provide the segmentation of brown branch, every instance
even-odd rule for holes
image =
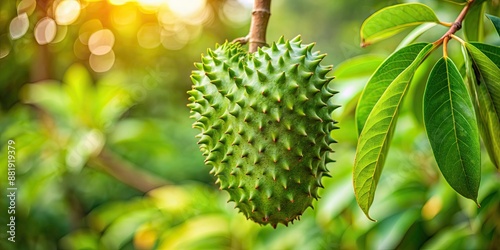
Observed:
[[[250,30],[249,35],[249,52],[251,53],[256,52],[258,48],[266,45],[266,32],[269,19],[271,14],[270,10],[271,0],[254,0],[254,7],[252,13],[252,17]]]
[[[147,192],[151,190],[165,185],[169,185],[170,183],[145,171],[144,171],[139,168],[134,166],[129,162],[121,158],[112,152],[105,148],[104,147],[100,154],[90,160],[98,166],[96,168],[105,172],[112,176],[118,180],[138,190],[143,192]]]
[[[249,52],[251,53],[256,52],[258,48],[267,45],[266,40],[266,32],[269,20],[271,14],[270,10],[271,0],[255,0],[253,9],[251,22],[249,34],[245,37],[238,38],[232,41],[237,42],[243,44],[249,43]]]
[[[435,45],[439,45],[443,43],[444,42],[448,42],[452,35],[454,34],[462,28],[462,24],[468,12],[475,0],[469,0],[466,5],[462,10],[459,15],[456,19],[452,24],[448,31],[438,40],[433,44]]]

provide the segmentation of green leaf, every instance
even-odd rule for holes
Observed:
[[[380,97],[369,114],[363,127],[358,142],[353,173],[353,182],[357,203],[369,219],[371,219],[368,212],[370,207],[373,202],[375,192],[389,147],[403,99],[409,88],[409,84],[413,75],[418,67],[427,56],[435,47],[433,44],[418,44],[409,46],[411,53],[407,50],[402,49],[394,54],[384,62],[371,79],[379,78],[389,82],[382,83],[387,87],[378,89]],[[408,67],[395,69],[391,67],[385,67],[388,65],[398,66],[407,60],[409,60]],[[418,53],[416,55],[413,49],[417,49]],[[371,96],[370,101],[376,100]],[[373,82],[375,87],[378,81]],[[369,93],[366,88],[364,93]]]
[[[469,43],[478,49],[486,56],[499,68],[500,68],[500,47],[487,44],[483,43],[475,42],[471,42]]]
[[[490,20],[493,24],[498,34],[500,35],[500,18],[489,14],[486,14],[486,15]]]
[[[472,58],[474,65],[476,65],[478,70],[477,74],[479,74],[483,80],[490,94],[493,105],[498,114],[499,109],[500,111],[500,70],[498,66],[486,55],[482,51],[472,44],[466,42],[465,46]],[[496,48],[492,46],[490,47],[493,52],[486,52],[489,53],[493,53],[493,55],[500,55],[500,50],[497,46]]]
[[[463,24],[464,34],[468,41],[481,41],[484,35],[484,25],[483,18],[485,6],[483,3],[474,3],[469,10],[464,20]]]
[[[437,23],[427,23],[420,25],[411,31],[400,43],[397,48],[399,51],[399,49],[407,46],[412,43],[419,37],[424,33],[430,29],[437,25]]]
[[[357,106],[356,113],[356,122],[358,134],[360,134],[369,115],[375,105],[392,82],[408,68],[414,61],[423,59],[417,57],[427,44],[425,43],[417,43],[403,48],[395,52],[384,61],[370,79],[364,89]]]
[[[382,56],[370,54],[366,54],[349,59],[345,61],[338,65],[334,71],[334,74],[337,80],[351,79],[354,78],[367,77],[371,75],[383,61],[384,59]]]
[[[471,43],[466,46],[472,59],[474,70],[468,70],[475,75],[468,78],[474,83],[470,84],[475,94],[473,95],[476,112],[479,118],[482,138],[491,160],[496,167],[500,168],[500,137],[497,135],[500,130],[500,109],[494,105],[499,103],[500,93],[500,82],[499,78],[500,70],[500,48],[495,46],[479,43]]]
[[[378,41],[394,35],[406,28],[428,22],[439,23],[439,20],[433,10],[424,4],[416,3],[409,3],[407,4],[402,4],[390,6],[382,9],[373,14],[364,21],[361,27],[361,37],[362,43],[360,44],[364,47]]]
[[[441,172],[451,187],[460,194],[465,197],[474,200],[477,204],[477,198],[481,175],[480,165],[481,163],[481,155],[479,137],[479,130],[475,119],[475,115],[473,105],[462,77],[452,60],[448,58],[442,58],[436,64],[430,74],[424,96],[424,120],[427,133],[436,161]]]
[[[441,0],[447,2],[462,4],[464,4],[468,1],[466,0]]]
[[[65,83],[64,87],[68,95],[73,102],[77,106],[82,105],[88,105],[89,99],[89,94],[93,89],[92,83],[92,79],[88,71],[83,65],[79,64],[74,64],[70,67],[69,67],[64,76],[63,82]]]
[[[415,73],[411,81],[411,86],[408,94],[408,98],[406,102],[410,112],[419,126],[424,127],[423,114],[422,105],[423,107],[423,95],[425,91],[427,80],[431,70],[434,65],[435,61],[429,60],[425,60],[419,67]]]
[[[455,224],[452,226],[445,227],[441,229],[430,239],[423,244],[422,249],[474,249],[474,247],[469,247],[464,245],[473,244],[474,240],[470,240],[474,238],[474,234],[470,228],[469,224],[465,222],[459,224]]]

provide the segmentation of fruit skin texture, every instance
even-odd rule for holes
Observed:
[[[286,225],[301,216],[308,207],[312,207],[313,198],[318,199],[317,189],[322,186],[321,181],[322,176],[329,176],[326,163],[333,161],[327,155],[332,151],[328,144],[335,142],[330,136],[330,131],[337,128],[331,114],[337,106],[330,104],[329,100],[336,93],[326,86],[334,78],[325,76],[333,68],[319,65],[325,54],[311,51],[314,44],[302,45],[299,36],[287,42],[282,38],[271,46],[259,49],[257,53],[249,54],[238,44],[226,43],[202,56],[202,63],[194,63],[198,70],[192,72],[193,89],[188,91],[192,116],[196,120],[192,126],[201,130],[198,145],[206,158],[205,164],[213,166],[211,173],[216,176],[221,189],[229,192],[230,198],[247,218],[264,225],[270,224],[275,228],[279,222]]]

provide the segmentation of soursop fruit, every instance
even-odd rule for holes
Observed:
[[[193,71],[191,76],[194,86],[188,91],[192,116],[196,120],[192,126],[201,130],[198,145],[206,158],[205,163],[214,167],[211,171],[217,178],[216,183],[230,194],[230,201],[236,202],[236,207],[248,218],[260,224],[270,224],[275,228],[279,222],[286,225],[301,216],[308,207],[312,207],[312,200],[318,198],[318,188],[322,187],[321,178],[329,175],[325,164],[332,161],[327,155],[332,151],[328,144],[335,142],[330,136],[330,132],[337,128],[331,114],[337,106],[330,104],[330,98],[336,93],[326,86],[334,78],[326,76],[332,69],[319,64],[326,55],[311,51],[314,44],[302,45],[300,37],[287,41],[282,38],[271,46],[262,48],[254,53],[248,53],[237,43],[226,43],[213,50],[209,50],[200,63],[195,63],[197,70]]]

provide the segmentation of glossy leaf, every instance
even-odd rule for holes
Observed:
[[[440,23],[436,15],[432,9],[425,5],[417,3],[409,3],[407,4],[400,4],[387,7],[378,11],[366,19],[361,26],[361,45],[364,47],[369,45],[375,42],[392,36],[400,32],[406,28],[428,22]]]
[[[492,76],[484,78],[484,74],[489,74],[491,70],[495,73],[500,74],[500,48],[495,46],[479,43],[473,43],[469,45],[478,49],[480,51],[475,51],[476,56],[472,58],[473,62],[473,69],[469,70],[474,76],[469,77],[472,82],[471,87],[475,93],[474,95],[476,112],[480,121],[482,138],[491,160],[496,167],[500,168],[500,136],[498,136],[500,129],[500,110],[496,108],[493,101],[493,97],[498,97],[498,91],[500,91],[500,82],[496,81],[488,81]],[[481,70],[478,62],[484,61],[480,65],[487,65],[485,69]],[[485,70],[489,72],[481,72]],[[483,54],[482,56],[479,52]]]
[[[391,56],[388,60],[401,63],[406,60],[410,60],[410,64],[405,68],[399,71],[392,68],[386,68],[380,67],[373,77],[382,75],[384,79],[389,79],[387,87],[381,91],[380,97],[369,114],[359,137],[354,165],[353,176],[353,181],[356,198],[358,204],[370,220],[369,209],[373,201],[375,192],[389,147],[390,141],[394,132],[395,126],[403,100],[409,88],[409,84],[413,75],[418,67],[430,52],[435,48],[433,44],[419,44],[421,45],[413,48],[420,48],[420,52],[416,55],[412,53],[406,56],[396,55],[403,50],[398,51],[395,55]],[[390,78],[384,76],[385,74],[390,75]],[[399,72],[394,74],[393,70]]]
[[[498,34],[500,35],[500,19],[499,17],[487,14],[486,15],[490,20],[493,24]]]
[[[481,175],[480,167],[481,159],[479,136],[479,130],[476,121],[473,105],[462,77],[452,60],[448,58],[442,58],[436,64],[431,72],[424,95],[424,122],[431,147],[440,170],[447,181],[453,189],[463,196],[473,200],[477,203],[477,198]]]
[[[464,34],[468,41],[482,41],[484,28],[484,24],[483,20],[484,14],[484,8],[485,10],[484,4],[480,3],[478,4],[473,4],[469,10],[464,20],[463,25]]]
[[[471,42],[469,43],[478,49],[486,56],[499,68],[500,68],[500,48],[499,46],[495,46],[483,43],[475,42]]]
[[[466,42],[466,48],[471,56],[473,63],[477,66],[478,72],[483,80],[490,94],[493,105],[498,114],[500,107],[500,70],[498,66],[487,56],[478,48],[472,44]],[[500,54],[500,49],[496,48],[495,51]]]
[[[426,47],[427,43],[417,43],[403,48],[397,51],[390,56],[383,62],[372,76],[366,85],[360,98],[356,111],[356,122],[358,134],[360,134],[368,117],[374,106],[392,82],[406,70],[414,61],[423,59],[417,57],[422,50]]]

